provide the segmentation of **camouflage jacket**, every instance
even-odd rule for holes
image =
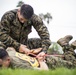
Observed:
[[[30,63],[25,60],[21,59],[20,58],[16,56],[16,51],[14,50],[12,50],[8,48],[6,50],[9,55],[11,61],[10,62],[10,66],[8,66],[12,68],[16,68],[29,69],[33,69],[33,68],[30,64]],[[24,55],[25,54],[21,55],[24,56]]]
[[[6,47],[10,47],[8,46],[12,47],[11,46],[15,48],[17,51],[19,48],[20,44],[26,44],[27,43],[28,35],[31,31],[32,27],[31,29],[32,25],[36,30],[42,41],[42,46],[44,51],[46,51],[51,43],[49,37],[49,33],[46,27],[43,23],[41,19],[41,18],[34,14],[31,19],[27,22],[23,24],[19,22],[17,14],[17,8],[16,10],[12,10],[5,13],[2,18],[1,20],[0,33],[0,41],[4,43],[6,46]]]

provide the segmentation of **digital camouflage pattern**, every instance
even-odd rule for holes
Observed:
[[[17,14],[17,10],[11,10],[13,11],[6,12],[3,16],[1,20],[0,31],[0,42],[1,40],[0,46],[5,48],[10,47],[14,47],[18,52],[20,44],[24,44],[28,46],[28,48],[32,49],[35,48],[42,47],[44,51],[48,50],[48,46],[49,47],[51,43],[49,38],[49,34],[47,29],[45,25],[43,23],[41,19],[41,18],[34,14],[30,20],[26,23],[23,24],[19,22]],[[76,64],[73,63],[76,61],[76,57],[70,52],[72,51],[68,51],[71,49],[67,49],[69,50],[64,53],[65,59],[65,60],[60,59],[62,58],[53,57],[55,56],[51,57],[49,57],[51,56],[47,57],[47,63],[49,67],[50,68],[54,68],[63,66],[68,67],[74,67]],[[15,61],[11,61],[15,64],[12,65],[16,67],[30,68],[30,69],[32,68],[30,64],[27,62],[22,61],[21,59],[18,59],[14,57]],[[28,35],[32,30],[32,26],[35,28],[39,35],[41,39],[36,38],[28,39]],[[11,56],[13,54],[15,54],[11,52]],[[65,49],[66,51],[66,48],[62,48]],[[19,63],[20,61],[21,60],[21,63]],[[19,65],[14,65],[17,64]],[[22,67],[21,65],[22,63]],[[68,61],[65,61],[66,60]]]
[[[76,53],[75,53],[73,48],[69,45],[64,47],[63,46],[63,50],[64,52],[65,50],[64,55],[65,60],[69,61],[73,63],[74,67],[76,67]]]
[[[65,60],[59,57],[51,56],[47,56],[46,60],[47,58],[47,62],[46,62],[50,70],[51,69],[55,69],[60,67],[73,68],[74,68],[74,66],[72,62]]]
[[[9,48],[8,47],[6,51],[8,52],[8,53],[11,59],[11,65],[9,65],[13,67],[11,68],[16,68],[29,69],[33,69],[35,68],[31,66],[30,63],[22,59],[21,59],[15,55],[16,53],[16,51]],[[50,70],[51,69],[55,69],[59,67],[63,67],[70,68],[74,67],[73,63],[69,62],[71,61],[66,61],[58,57],[52,56],[47,56],[46,58],[46,62]],[[25,55],[24,53],[23,55]],[[32,60],[31,59],[31,61],[32,61]],[[38,66],[37,65],[37,67],[38,67]]]
[[[62,67],[71,68],[76,68],[76,52],[75,54],[73,47],[72,49],[71,45],[68,44],[68,45],[62,47],[64,52],[63,54],[64,58],[61,58],[53,56],[48,56],[47,59],[47,63],[49,67],[49,68],[53,68],[54,69],[58,67]]]
[[[41,39],[41,46],[45,52],[46,52],[46,51],[50,45],[51,43],[49,37],[49,33],[46,27],[43,23],[41,19],[41,18],[34,14],[30,20],[28,22],[24,23],[24,24],[19,22],[17,14],[17,10],[13,10],[6,12],[3,16],[1,20],[0,31],[0,41],[4,43],[3,44],[7,47],[11,46],[10,47],[12,46],[13,47],[18,51],[20,44],[24,44],[27,45],[28,39],[28,35],[32,30],[32,25],[36,30]]]
[[[74,51],[76,48],[75,47],[76,43],[74,42],[70,44],[69,43],[71,39],[72,41],[73,36],[71,35],[67,35],[64,37],[59,39],[57,42],[63,49],[64,54],[63,52],[64,58],[66,60],[72,62],[74,67],[76,67],[76,53]],[[73,45],[73,43],[74,43],[74,44]]]
[[[33,69],[33,68],[30,64],[29,62],[28,64],[28,62],[18,58],[18,57],[15,56],[16,52],[15,50],[10,50],[12,49],[7,48],[7,50],[6,50],[8,53],[10,57],[11,61],[10,67],[12,68],[16,68],[29,69]]]

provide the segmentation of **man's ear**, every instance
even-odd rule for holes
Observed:
[[[7,60],[8,60],[9,63],[11,61],[9,56]]]
[[[20,15],[20,9],[18,9],[17,14]]]

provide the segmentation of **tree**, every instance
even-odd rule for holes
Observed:
[[[45,14],[42,13],[38,15],[45,21],[47,21],[47,24],[49,24],[51,19],[52,19],[52,17],[50,13],[47,13]]]
[[[19,1],[17,6],[15,7],[19,7],[23,5],[25,3],[23,1]]]
[[[51,14],[47,12],[46,14],[40,13],[39,15],[42,19],[43,20],[47,22],[47,24],[49,24],[51,19],[52,19],[52,18]],[[25,3],[23,1],[19,1],[17,6],[15,7],[19,7]]]

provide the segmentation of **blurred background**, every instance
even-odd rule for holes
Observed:
[[[50,34],[50,38],[52,42],[56,42],[59,38],[64,37],[66,35],[71,35],[73,36],[73,40],[72,41],[76,40],[76,0],[0,0],[0,20],[2,16],[6,11],[7,11],[18,8],[20,5],[21,4],[23,3],[30,4],[34,9],[35,14],[40,15],[43,20],[48,29]],[[32,33],[29,34],[30,39],[32,37],[39,37],[34,29],[34,27]]]

